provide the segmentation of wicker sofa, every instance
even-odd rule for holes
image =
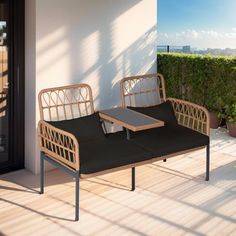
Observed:
[[[156,128],[132,134],[131,140],[125,139],[123,131],[108,134],[106,133],[105,124],[100,118],[99,113],[94,111],[94,106],[91,88],[86,84],[82,84],[46,89],[42,90],[39,94],[40,120],[38,126],[38,131],[41,155],[40,160],[41,185],[40,194],[44,193],[44,162],[45,160],[69,174],[75,178],[75,221],[79,220],[79,182],[80,178],[86,178],[111,172],[131,168],[132,172],[131,189],[135,190],[135,167],[160,160],[165,160],[176,155],[188,152],[202,148],[206,148],[206,180],[209,180],[209,164],[210,159],[209,146],[209,116],[206,109],[192,103],[171,98],[166,99],[164,79],[162,75],[157,74],[124,78],[120,84],[122,103],[123,107],[128,107],[139,112],[165,121],[165,126],[160,128]]]

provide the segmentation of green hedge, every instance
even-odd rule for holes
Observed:
[[[169,53],[161,53],[157,55],[157,60],[158,72],[164,75],[166,83],[166,88],[167,96],[183,99],[202,105],[208,108],[210,111],[217,112],[221,111],[226,104],[233,101],[236,102],[236,57],[232,58],[228,57],[216,57],[187,54]]]

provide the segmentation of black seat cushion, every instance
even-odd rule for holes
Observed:
[[[147,107],[126,107],[133,110],[144,114],[163,121],[167,124],[177,124],[178,122],[176,118],[175,113],[173,109],[172,105],[170,101],[168,101],[158,105]]]
[[[209,142],[209,137],[200,133],[180,125],[167,125],[162,127],[143,131],[132,133],[131,140],[134,143],[147,149],[153,153],[157,157],[172,154],[176,152],[184,151],[190,149],[206,146]],[[123,137],[126,135],[124,133]]]
[[[94,113],[94,114],[74,119],[69,120],[57,121],[53,121],[47,122],[50,124],[60,129],[68,132],[74,135],[77,139],[79,143],[84,142],[96,140],[105,140],[106,138],[101,126],[99,114],[98,113]]]
[[[79,143],[80,172],[80,173],[85,174],[90,174],[109,169],[126,165],[138,162],[152,158],[153,154],[149,151],[135,144],[130,142],[125,138],[121,136],[117,133],[105,135],[102,129],[98,113],[84,117],[69,120],[48,122],[52,125],[62,130],[72,133],[77,139]],[[68,155],[66,152],[66,158],[69,159]]]
[[[151,159],[152,158],[162,156],[189,149],[204,146],[209,143],[209,137],[176,124],[171,124],[158,128],[133,133],[130,141],[127,140],[124,132],[115,133],[105,136],[101,126],[100,119],[98,113],[88,116],[71,120],[48,122],[52,125],[65,131],[72,133],[78,140],[79,144],[80,172],[83,174],[90,174],[105,170],[139,162]]]
[[[95,173],[101,171],[134,163],[150,159],[154,156],[150,151],[126,140],[126,138],[117,133],[108,135],[105,140],[100,140],[89,142],[85,142],[80,144],[79,150],[80,160],[80,172],[83,174],[88,174]]]

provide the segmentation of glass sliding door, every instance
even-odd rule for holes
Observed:
[[[2,0],[0,3],[0,163],[8,162],[9,156],[9,121],[8,100],[8,44],[7,39],[8,35],[7,31],[8,23],[8,7],[7,2]]]
[[[0,0],[0,174],[3,173],[21,168],[24,166],[24,0]]]

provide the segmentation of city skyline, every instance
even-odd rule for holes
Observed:
[[[236,16],[235,12],[236,8],[236,0],[190,0],[158,0],[158,45],[191,45],[191,47],[203,49],[210,48],[236,48]]]

